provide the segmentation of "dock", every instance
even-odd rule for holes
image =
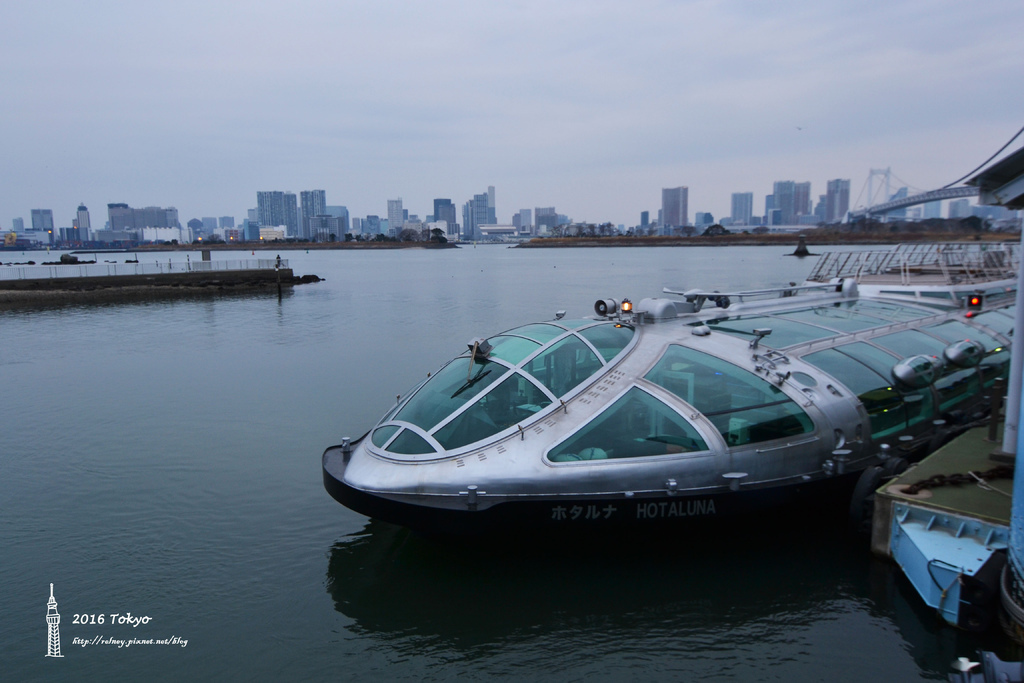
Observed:
[[[871,544],[873,553],[897,563],[926,604],[934,608],[946,622],[971,631],[986,630],[998,611],[1000,582],[1009,543],[1013,489],[1012,468],[990,456],[1000,444],[989,440],[989,427],[976,427],[959,436],[893,480],[876,489]],[[918,492],[907,491],[908,487],[928,481]]]

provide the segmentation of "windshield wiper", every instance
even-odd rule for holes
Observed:
[[[482,367],[481,370],[475,377],[467,380],[467,382],[454,392],[450,398],[455,398],[466,390],[470,388],[491,372],[490,368],[485,371]]]

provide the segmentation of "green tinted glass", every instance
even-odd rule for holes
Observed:
[[[603,367],[602,363],[590,348],[578,338],[573,335],[558,342],[524,365],[524,369],[544,385],[557,397],[563,396]]]
[[[393,440],[386,450],[400,454],[423,454],[436,452],[434,448],[424,439],[420,435],[409,429],[404,429],[400,435]]]
[[[498,379],[504,375],[507,370],[504,366],[487,360],[477,359],[471,361],[468,356],[455,359],[439,371],[423,385],[402,409],[397,414],[394,419],[409,422],[425,430],[429,430],[460,407],[471,400]]]
[[[946,344],[916,330],[907,330],[872,338],[871,342],[889,350],[895,353],[902,358],[906,358],[920,354],[941,356]]]
[[[872,436],[877,438],[905,429],[907,425],[907,418],[903,400],[900,394],[891,384],[889,380],[855,359],[835,349],[828,349],[803,356],[802,360],[816,366],[834,377],[856,394],[863,404],[871,420]]]
[[[821,306],[801,311],[787,312],[779,315],[787,319],[822,326],[842,332],[851,332],[880,326],[889,322],[885,319],[868,315],[851,310],[848,306],[837,305],[839,306]]]
[[[522,375],[513,374],[480,398],[473,405],[432,434],[445,449],[455,449],[486,438],[522,421],[550,404],[550,399],[534,384]]]
[[[399,428],[399,427],[392,425],[377,428],[373,433],[371,440],[374,445],[378,447],[383,447],[388,440]]]
[[[578,332],[597,349],[607,363],[626,347],[634,336],[634,329],[623,325],[608,324],[591,327]]]
[[[614,459],[676,454],[707,450],[707,445],[695,428],[685,419],[662,402],[646,392],[634,387],[585,427],[548,453],[548,459],[555,462]]]
[[[564,333],[566,330],[555,325],[542,323],[536,323],[515,328],[504,333],[506,335],[515,335],[527,337],[541,343],[545,343]]]
[[[541,347],[539,343],[521,337],[501,335],[487,340],[492,346],[490,357],[499,358],[515,365]]]
[[[702,412],[716,427],[729,445],[740,445],[793,436],[814,431],[813,423],[803,410],[777,387],[752,373],[708,354],[677,345],[671,345],[660,360],[645,378],[682,398]]]
[[[763,316],[736,316],[729,318],[722,318],[706,321],[706,325],[715,331],[751,340],[755,337],[753,330],[757,328],[770,328],[773,332],[761,340],[762,345],[772,348],[780,348],[836,335],[834,331],[786,319]]]

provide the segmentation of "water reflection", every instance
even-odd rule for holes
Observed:
[[[917,598],[894,566],[870,557],[862,543],[824,527],[795,532],[790,528],[714,531],[696,536],[668,536],[579,542],[547,541],[512,546],[475,542],[439,542],[372,520],[360,531],[337,542],[329,552],[326,586],[336,610],[352,620],[350,631],[379,639],[398,654],[492,661],[500,649],[528,649],[538,671],[570,657],[578,660],[574,666],[618,652],[643,662],[664,662],[674,654],[681,658],[679,671],[717,673],[742,679],[759,667],[796,667],[797,680],[809,680],[831,668],[835,679],[856,680],[876,667],[879,675],[892,676],[901,661],[914,679],[923,671],[943,676],[952,660],[985,647],[1008,659],[1021,656],[998,632],[978,636],[947,627]],[[833,671],[845,661],[856,662],[858,678]],[[559,645],[550,651],[539,646],[542,642]],[[689,655],[699,651],[699,663]]]

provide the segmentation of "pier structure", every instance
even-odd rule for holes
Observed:
[[[1024,433],[1018,428],[1024,420],[1024,402],[1020,401],[1024,369],[1024,344],[1013,343],[1007,386],[1006,410],[1001,439],[997,429],[976,428],[958,437],[909,470],[876,490],[872,531],[872,551],[895,560],[921,597],[948,623],[973,631],[986,630],[998,614],[1005,630],[1018,642],[1024,643],[1024,468],[1014,467],[1016,455],[1024,450]],[[1024,147],[967,181],[983,202],[1011,209],[1024,208]],[[1002,385],[993,386],[992,421],[999,420]],[[1024,330],[1024,306],[1017,302],[1013,330]],[[1024,260],[1018,259],[1017,283],[1024,281]]]

